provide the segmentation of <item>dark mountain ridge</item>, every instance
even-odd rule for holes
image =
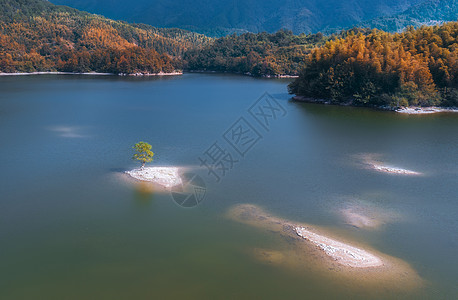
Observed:
[[[52,0],[53,3],[66,5],[106,16],[110,18],[134,22],[139,22],[161,27],[178,27],[212,34],[223,34],[233,32],[260,32],[264,31],[273,32],[283,29],[288,29],[296,33],[307,33],[339,28],[345,28],[361,22],[382,16],[388,16],[405,11],[407,8],[426,0],[330,0],[326,1],[318,0],[170,0],[133,0],[128,2],[121,0]]]

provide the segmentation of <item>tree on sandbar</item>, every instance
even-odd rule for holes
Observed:
[[[153,160],[154,153],[151,151],[152,147],[149,143],[143,142],[138,142],[133,146],[133,150],[134,148],[136,152],[133,156],[132,159],[137,160],[141,162],[141,168],[143,169],[146,163],[154,161]]]

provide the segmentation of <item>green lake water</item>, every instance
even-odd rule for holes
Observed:
[[[214,74],[186,74],[178,77],[146,78],[67,76],[26,76],[0,77],[0,299],[369,299],[458,299],[458,114],[411,116],[360,108],[326,106],[291,102],[286,88],[289,81]],[[225,215],[234,204],[255,203],[276,216],[319,226],[406,262],[418,273],[425,283],[413,291],[398,291],[382,285],[377,293],[366,287],[328,278],[309,269],[292,269],[258,260],[252,253],[257,248],[279,250],[289,247],[287,241],[277,234],[232,221]],[[150,142],[156,155],[153,165],[186,166],[188,171],[199,175],[206,184],[205,199],[196,207],[184,208],[177,204],[168,192],[135,183],[122,173],[137,166],[131,159],[132,145],[141,140]],[[218,183],[200,162],[215,141],[235,162]],[[358,228],[345,221],[341,212],[351,207],[381,219],[382,225],[376,229]],[[389,165],[421,172],[422,177],[385,174],[366,168],[362,162],[367,156]],[[276,99],[266,128],[249,113],[250,108],[257,108],[266,92]],[[241,121],[256,134],[248,138],[240,154],[226,140]]]

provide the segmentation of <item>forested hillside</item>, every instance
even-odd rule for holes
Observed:
[[[239,35],[232,35],[218,39],[202,49],[188,51],[184,57],[186,62],[187,69],[196,70],[227,72],[250,74],[256,76],[289,75],[297,75],[304,65],[304,57],[314,48],[323,44],[330,37],[325,37],[321,34],[305,35],[295,35],[290,31],[283,30],[273,34],[263,33],[256,34],[250,33]]]
[[[312,51],[305,61],[305,67],[301,72],[299,78],[292,83],[289,87],[291,93],[306,97],[328,99],[335,103],[351,103],[355,105],[396,106],[420,105],[425,106],[435,105],[458,106],[458,22],[452,22],[440,26],[422,27],[416,30],[412,27],[400,34],[392,34],[375,30],[368,35],[358,34],[349,35],[345,38],[331,41],[324,46]]]
[[[199,47],[207,43],[210,39],[202,35],[178,29],[159,29],[146,25],[134,25],[107,19],[103,17],[83,12],[67,7],[56,6],[44,0],[0,0],[0,72],[64,71],[75,72],[144,73],[170,72],[181,67],[181,57],[187,49]]]
[[[423,25],[435,25],[450,21],[458,21],[458,0],[428,0],[412,7],[401,13],[396,15],[376,18],[372,20],[358,24],[358,26],[378,29],[390,32],[399,32],[409,26],[419,27]]]
[[[413,5],[426,1],[426,0],[288,0],[194,0],[133,0],[129,1],[121,0],[50,0],[56,4],[63,4],[90,12],[102,14],[110,18],[134,22],[140,22],[160,27],[177,27],[215,35],[247,31],[256,33],[265,31],[272,33],[282,29],[292,30],[295,34],[306,33],[314,33],[325,30],[351,27],[360,22],[383,16],[389,16],[404,11]]]
[[[160,29],[141,24],[130,24],[112,20],[66,7],[54,5],[44,0],[0,0],[0,72],[23,72],[46,71],[124,73],[148,73],[171,72],[177,69],[241,73],[256,76],[300,75],[289,87],[290,92],[301,96],[331,100],[335,103],[351,103],[357,105],[383,106],[388,105],[458,105],[458,22],[453,22],[438,26],[422,27],[418,29],[411,27],[401,33],[393,34],[377,30],[355,29],[328,36],[317,34],[304,34],[296,35],[286,29],[273,33],[247,33],[214,39],[180,29]]]

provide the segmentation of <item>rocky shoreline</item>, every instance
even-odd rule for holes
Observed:
[[[0,76],[13,76],[36,75],[81,75],[104,76],[174,76],[183,75],[183,73],[181,72],[174,72],[166,73],[162,72],[156,73],[131,73],[133,74],[121,73],[117,74],[113,73],[108,73],[86,72],[80,73],[76,72],[19,72],[15,73],[0,73]]]
[[[451,113],[458,112],[458,108],[454,107],[403,107],[377,106],[370,107],[381,110],[392,111],[403,114],[421,115],[425,114],[444,113]],[[295,96],[291,98],[293,101],[309,103],[313,103],[329,105],[348,106],[354,106],[351,101],[344,103],[339,103],[337,104],[333,103],[328,99],[322,99],[300,96]]]
[[[396,111],[396,112],[404,114],[413,114],[415,115],[420,114],[424,114],[445,113],[454,113],[458,112],[458,108],[454,107],[405,107],[394,110]]]

